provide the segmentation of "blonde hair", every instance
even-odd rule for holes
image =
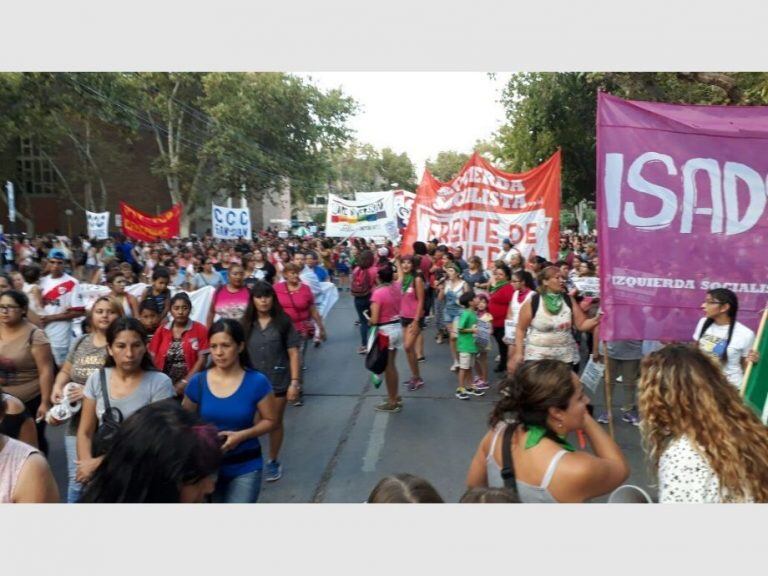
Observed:
[[[642,419],[641,427],[644,446],[652,464],[657,470],[661,454],[670,441],[685,436],[698,447],[719,479],[721,496],[730,501],[753,499],[757,502],[768,502],[768,429],[742,400],[736,388],[728,382],[719,366],[696,348],[684,345],[670,345],[651,354],[643,361],[641,378],[639,384],[639,409]]]
[[[116,299],[110,296],[99,296],[96,300],[95,300],[90,308],[87,313],[87,319],[90,324],[92,321],[92,317],[93,311],[96,306],[99,302],[107,302],[110,307],[112,311],[116,313],[119,318],[125,316],[123,307]]]

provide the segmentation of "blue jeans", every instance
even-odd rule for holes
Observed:
[[[255,471],[231,478],[220,477],[217,481],[215,489],[210,500],[214,503],[256,503],[260,492],[262,476],[262,470]]]
[[[354,302],[360,324],[359,328],[360,328],[361,343],[362,347],[367,345],[369,326],[368,322],[363,313],[365,311],[370,310],[370,296],[361,297],[357,296],[354,298]]]
[[[67,464],[68,479],[67,498],[67,503],[77,503],[82,493],[82,484],[76,481],[76,466],[75,462],[77,458],[76,445],[76,436],[65,435],[64,439]]]

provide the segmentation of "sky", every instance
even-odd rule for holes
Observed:
[[[340,88],[345,94],[354,98],[360,106],[360,112],[348,123],[356,133],[355,138],[378,149],[389,147],[399,154],[405,151],[415,165],[417,181],[421,180],[426,159],[434,159],[440,151],[451,150],[470,153],[476,140],[489,138],[504,121],[504,108],[499,102],[509,73],[497,73],[495,80],[481,72],[311,72],[300,75],[313,78],[314,84],[323,89]]]

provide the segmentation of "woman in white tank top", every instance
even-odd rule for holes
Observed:
[[[504,432],[509,426],[513,429],[509,448],[512,466],[511,488],[516,491],[521,502],[537,503],[556,502],[583,502],[610,492],[623,483],[629,474],[629,467],[619,447],[587,411],[588,400],[577,377],[566,363],[555,360],[540,360],[523,364],[512,378],[507,379],[502,390],[502,398],[496,405],[490,419],[491,428],[480,443],[468,471],[467,487],[503,487],[505,483],[501,473],[504,463]],[[595,454],[575,450],[566,440],[567,434],[583,429]]]

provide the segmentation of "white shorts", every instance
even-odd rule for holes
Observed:
[[[459,368],[465,370],[469,370],[473,368],[476,354],[472,353],[459,352],[458,356],[459,358]]]
[[[403,335],[402,326],[399,321],[396,323],[383,325],[378,327],[379,332],[389,337],[389,350],[395,350],[402,347],[403,343]]]

